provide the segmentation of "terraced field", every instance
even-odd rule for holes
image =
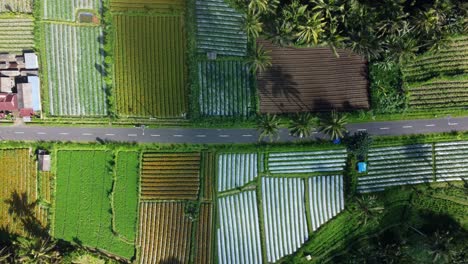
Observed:
[[[139,242],[141,254],[140,263],[189,263],[192,226],[192,222],[188,218],[184,216],[184,203],[164,203],[142,202],[140,205],[140,233]]]
[[[199,89],[199,102],[201,115],[208,116],[248,116],[253,110],[252,105],[251,74],[248,66],[243,61],[229,60],[224,60],[220,61],[202,61],[198,63]]]
[[[45,33],[46,51],[45,58],[47,62],[48,84],[48,89],[50,108],[50,114],[54,116],[103,116],[107,115],[106,95],[106,88],[103,79],[104,71],[104,57],[100,50],[103,48],[102,37],[102,29],[99,27],[92,27],[74,26],[63,24],[57,24],[45,23]]]
[[[304,180],[299,178],[262,178],[262,200],[265,225],[264,229],[265,235],[267,260],[271,263],[276,261],[284,256],[294,252],[308,239],[308,232],[304,196]]]
[[[133,11],[137,10],[148,11],[153,11],[165,13],[176,11],[183,11],[186,5],[185,0],[136,0],[138,1],[132,0],[110,0],[110,7],[112,11],[117,12]]]
[[[344,209],[344,199],[343,176],[320,176],[307,179],[309,191],[307,197],[310,207],[309,211],[312,224],[312,231],[316,231],[319,227],[334,217]]]
[[[364,73],[368,71],[365,59],[346,50],[337,50],[340,56],[338,59],[329,48],[301,48],[279,47],[268,41],[258,39],[257,44],[263,47],[265,51],[270,52],[272,67],[261,73],[257,74],[257,81],[260,103],[260,113],[284,113],[329,111],[333,109],[343,110],[369,109],[368,82]]]
[[[121,116],[128,117],[182,117],[187,113],[188,101],[186,94],[185,35],[184,30],[184,16],[180,14],[165,14],[158,16],[138,16],[117,14],[112,17],[115,27],[115,70],[114,75],[117,113]]]
[[[34,27],[34,21],[30,18],[0,18],[0,53],[7,53],[22,54],[24,50],[32,50],[34,47],[34,37],[33,33]]]
[[[60,0],[40,0],[43,1],[43,18],[47,20],[75,21],[76,17],[76,12],[81,9],[90,10],[94,10],[99,14],[103,6],[102,0],[66,0],[68,1]]]
[[[12,208],[16,208],[12,204],[23,203],[31,204],[37,200],[37,190],[36,167],[31,153],[29,149],[6,149],[0,150],[0,169],[3,173],[0,173],[0,226],[13,233],[23,235],[27,234],[30,229],[26,229],[19,220],[15,219],[13,214],[8,211]],[[39,213],[37,216],[41,220]],[[35,212],[40,213],[40,211]]]
[[[268,170],[271,174],[281,174],[302,173],[325,172],[338,172],[342,171],[345,164],[346,154],[346,149],[338,149],[336,150],[315,151],[303,152],[285,152],[269,153],[267,162]]]
[[[4,12],[25,13],[32,13],[33,11],[33,1],[35,0],[0,0],[0,13]]]
[[[242,15],[232,8],[223,0],[196,0],[197,38],[198,51],[202,53],[211,52],[215,52],[220,55],[237,56],[246,56],[247,48],[247,38],[246,33],[241,29],[243,28],[242,24],[244,19]]]
[[[448,78],[433,79],[426,83],[420,84],[415,84],[414,87],[409,88],[410,94],[410,99],[409,104],[412,109],[428,109],[453,107],[468,106],[468,75],[462,75],[452,79]]]
[[[262,253],[260,241],[260,233],[258,213],[256,195],[256,191],[249,191],[224,197],[218,199],[218,208],[219,220],[217,234],[218,263],[247,263],[258,264],[262,263]]]
[[[253,180],[257,177],[258,171],[258,157],[256,153],[226,153],[218,155],[218,192],[220,192],[240,187]]]
[[[435,146],[435,155],[436,181],[457,181],[463,178],[468,180],[468,141],[462,141],[458,142],[436,143]]]
[[[200,153],[145,153],[143,157],[141,175],[141,200],[153,200],[157,199],[164,200],[197,200],[200,187]]]
[[[368,171],[367,175],[359,177],[357,190],[362,193],[380,191],[388,187],[429,182],[434,181],[433,170],[432,145],[428,144],[424,145],[420,144],[418,145],[411,145],[390,147],[378,148],[373,148],[369,151],[368,158]]]

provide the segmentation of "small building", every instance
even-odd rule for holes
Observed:
[[[37,112],[42,110],[41,105],[40,83],[40,80],[38,76],[28,76],[28,83],[32,84],[31,85],[32,91],[32,107],[33,111]]]
[[[367,163],[365,162],[358,162],[357,167],[358,167],[358,171],[359,173],[363,173],[367,172]]]
[[[11,93],[15,85],[15,81],[8,77],[0,77],[0,92],[3,93]]]
[[[6,93],[0,93],[0,112],[10,112],[17,111],[18,109],[18,105],[17,96],[16,94]]]
[[[34,53],[24,53],[25,69],[30,70],[34,69],[38,69],[39,65],[38,62],[38,58],[36,54]]]
[[[43,150],[39,150],[38,153],[38,166],[40,171],[44,171],[46,172],[50,171],[51,167],[51,158],[49,154],[45,151]]]

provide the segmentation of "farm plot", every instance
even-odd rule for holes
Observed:
[[[140,222],[139,243],[141,250],[140,263],[151,263],[155,264],[164,263],[189,263],[192,223],[189,218],[184,216],[185,203],[164,203],[142,202],[140,205]]]
[[[101,151],[59,151],[57,156],[56,197],[54,237],[68,241],[74,241],[79,240],[83,245],[102,249],[119,256],[129,259],[134,255],[134,244],[122,241],[112,233],[112,226],[111,202],[109,194],[112,188],[113,181],[112,172],[110,168],[112,159],[111,152]]]
[[[51,172],[47,172],[41,171],[39,174],[39,180],[40,184],[39,191],[40,189],[39,196],[39,197],[42,201],[50,204],[52,201],[52,189],[53,175]]]
[[[50,114],[57,116],[103,116],[107,114],[105,85],[103,79],[104,69],[103,67],[104,57],[100,50],[103,46],[102,41],[102,29],[99,27],[79,27],[62,24],[55,24],[45,23],[46,58],[47,62],[49,102],[50,102]]]
[[[435,147],[436,181],[455,181],[464,179],[468,179],[468,141],[462,141],[458,142],[435,143]]]
[[[0,13],[4,12],[25,13],[32,13],[33,11],[33,0],[0,0]]]
[[[304,196],[304,181],[300,178],[262,178],[262,201],[265,225],[266,252],[268,262],[274,262],[284,256],[294,252],[308,239],[308,234],[305,205]]]
[[[198,63],[199,87],[199,102],[201,115],[210,116],[246,116],[252,112],[252,103],[251,76],[249,68],[244,62],[232,60],[224,61],[202,61]]]
[[[0,53],[5,53],[22,54],[24,50],[32,50],[34,47],[34,37],[33,33],[34,27],[34,21],[30,18],[2,18],[0,21]]]
[[[131,0],[110,0],[110,5],[111,11],[120,12],[141,10],[144,11],[153,11],[165,13],[177,11],[183,11],[185,8],[185,0],[137,0],[139,1]]]
[[[0,227],[4,228],[10,232],[22,235],[24,235],[29,232],[21,223],[21,221],[15,219],[9,210],[15,208],[14,204],[23,203],[31,204],[36,201],[37,197],[36,167],[29,149],[9,149],[7,150],[0,150],[0,177]]]
[[[200,153],[144,153],[141,174],[141,200],[152,200],[156,199],[167,200],[197,200],[200,187]]]
[[[320,176],[318,177],[313,177],[308,179],[309,192],[307,198],[309,199],[311,219],[313,231],[317,230],[322,225],[335,216],[344,209],[344,199],[343,180],[343,176]]]
[[[260,234],[258,213],[256,195],[256,191],[248,191],[237,194],[220,198],[218,200],[219,225],[217,231],[218,259],[218,263],[222,264],[225,263],[262,263],[262,254],[260,240]]]
[[[413,60],[402,68],[403,77],[406,82],[411,83],[424,81],[442,75],[447,76],[463,74],[468,74],[468,36],[462,36],[460,37],[454,38],[447,48],[435,53],[433,52],[429,52],[420,56]]]
[[[258,155],[255,153],[226,153],[218,155],[218,191],[220,192],[240,187],[253,180],[257,177],[258,171]]]
[[[417,145],[411,145],[390,147],[378,148],[374,148],[369,151],[368,158],[368,171],[367,175],[359,177],[357,190],[362,193],[381,191],[388,187],[403,185],[423,183],[432,181],[434,176],[433,171],[432,145],[428,144],[419,144]]]
[[[197,43],[199,52],[203,53],[210,52],[215,52],[218,54],[232,56],[246,56],[247,48],[247,36],[243,29],[244,18],[242,14],[239,13],[228,5],[224,0],[196,0],[197,32]]]
[[[212,244],[213,238],[212,234],[213,226],[213,209],[212,204],[204,203],[200,205],[200,214],[199,219],[197,224],[195,252],[194,259],[194,263],[201,264],[208,264],[212,263]]]
[[[203,152],[202,155],[202,164],[203,185],[203,189],[201,197],[202,200],[207,201],[211,201],[213,198],[214,180],[216,176],[216,156],[214,153],[210,152]]]
[[[269,154],[267,163],[269,172],[273,174],[307,173],[320,172],[339,172],[343,170],[347,154],[345,149],[337,149],[335,150],[299,152],[285,152],[271,153]]]
[[[468,106],[468,75],[464,75],[462,76],[458,76],[454,78],[437,78],[421,84],[414,84],[409,87],[410,95],[410,99],[409,104],[412,109],[428,109],[466,106]]]
[[[74,21],[76,17],[77,11],[80,9],[85,9],[86,11],[93,10],[98,13],[101,13],[103,5],[102,0],[71,0],[67,1],[59,0],[43,0],[43,18],[46,20],[53,20]]]
[[[183,117],[187,111],[186,81],[185,47],[184,19],[182,15],[151,16],[114,15],[113,18],[116,29],[115,46],[115,79],[116,105],[118,114],[123,116],[142,117]]]
[[[139,170],[140,172],[139,163],[139,152],[119,152],[117,157],[116,166],[116,180],[114,184],[113,197],[114,221],[115,227],[114,225],[115,230],[119,235],[132,243],[134,242],[137,226],[137,221],[136,217],[138,209],[138,198]]]

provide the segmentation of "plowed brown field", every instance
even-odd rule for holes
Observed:
[[[270,51],[272,66],[264,72],[257,75],[260,103],[260,112],[265,113],[315,112],[320,111],[365,109],[369,108],[369,102],[366,61],[361,57],[344,50],[338,50],[340,57],[336,58],[329,48],[295,48],[281,47],[274,45],[269,41],[259,40],[258,44],[264,47],[265,51]]]
[[[213,236],[212,238],[213,220],[213,208],[212,204],[203,203],[200,207],[200,211],[199,220],[197,224],[196,243],[196,248],[195,252],[194,263],[201,264],[208,264],[212,263],[212,244]]]

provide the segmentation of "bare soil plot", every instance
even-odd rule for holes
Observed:
[[[332,109],[345,110],[365,109],[369,108],[369,102],[366,61],[361,57],[344,50],[338,50],[340,57],[336,57],[329,48],[297,48],[281,47],[274,45],[269,41],[259,40],[258,44],[263,46],[265,50],[270,51],[272,66],[266,71],[257,75],[260,103],[260,113],[279,113],[328,111]]]

